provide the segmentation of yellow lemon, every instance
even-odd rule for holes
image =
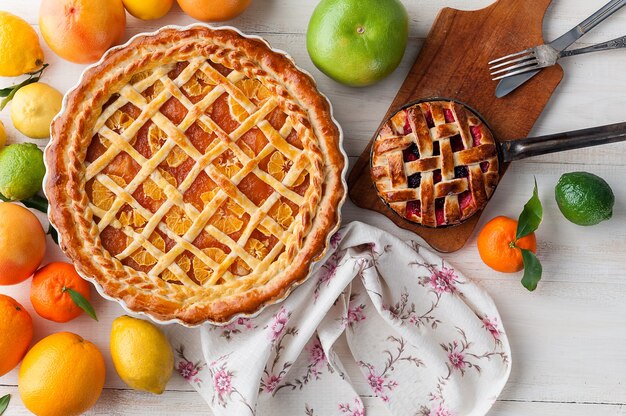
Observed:
[[[116,370],[121,379],[130,387],[134,389],[159,394],[163,392],[172,375],[174,364],[174,356],[171,346],[163,333],[152,323],[127,316],[122,316],[113,321],[110,342],[110,347],[112,359]]]
[[[63,97],[61,93],[52,87],[44,83],[38,82],[27,85],[19,89],[11,102],[10,115],[15,128],[23,134],[31,138],[40,139],[48,138],[50,134],[50,125],[52,120],[58,113],[61,109]]]
[[[44,54],[39,42],[38,36],[34,29],[25,21],[19,17],[4,11],[0,11],[0,76],[10,77],[17,76],[37,70],[44,64]]]
[[[5,127],[1,120],[0,122],[0,150],[5,146],[7,137]]]
[[[173,5],[174,0],[122,0],[125,8],[132,15],[137,18],[144,20],[149,20],[158,19],[166,15]]]

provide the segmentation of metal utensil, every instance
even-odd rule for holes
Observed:
[[[547,45],[553,49],[558,53],[563,51],[600,23],[626,5],[626,0],[612,0],[581,23],[557,39]],[[496,89],[496,97],[500,98],[505,96],[529,80],[541,71],[541,69],[535,69],[529,72],[522,73],[502,79]],[[526,56],[525,50],[518,54]]]
[[[567,50],[558,52],[552,47],[548,45],[542,45],[514,54],[506,56],[490,62],[492,65],[490,68],[494,81],[555,65],[560,58],[615,49],[626,48],[626,35],[619,38],[587,47],[573,50]],[[522,57],[517,56],[522,54],[526,54]],[[505,58],[510,60],[502,62]]]

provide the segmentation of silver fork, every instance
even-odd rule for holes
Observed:
[[[541,45],[510,55],[489,62],[491,74],[493,81],[520,74],[540,69],[555,65],[560,58],[608,50],[626,48],[626,35],[612,40],[587,47],[573,50],[559,52],[550,45]]]
[[[496,75],[495,80],[525,73],[525,72],[536,71],[547,66],[554,65],[559,58],[561,53],[581,37],[595,27],[600,23],[626,5],[626,0],[611,0],[597,11],[574,28],[549,44],[542,45],[496,59],[489,62],[491,75]]]

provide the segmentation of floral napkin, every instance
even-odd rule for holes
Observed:
[[[341,229],[331,240],[331,248],[309,279],[282,303],[269,307],[253,319],[241,318],[225,327],[207,325],[194,329],[177,326],[168,327],[169,336],[176,348],[178,370],[204,398],[216,416],[248,415],[363,416],[366,411],[352,383],[366,383],[370,391],[385,402],[393,416],[461,416],[484,415],[500,393],[510,373],[510,349],[494,303],[484,290],[464,277],[440,258],[414,242],[404,242],[381,230],[362,223],[353,222]],[[335,350],[336,341],[345,333],[352,357],[339,357]],[[354,360],[362,373],[349,377],[344,369],[346,360]]]

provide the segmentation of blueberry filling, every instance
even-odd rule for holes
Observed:
[[[462,139],[460,135],[457,135],[450,138],[450,142],[451,148],[453,152],[458,152],[464,150],[464,147]]]
[[[404,162],[409,162],[417,160],[420,158],[420,154],[416,144],[412,143],[409,147],[403,150],[403,154]]]
[[[433,156],[437,156],[440,155],[440,145],[438,141],[437,141],[433,143]]]
[[[444,210],[445,202],[445,198],[439,198],[435,200],[435,213],[436,217],[437,225],[441,225],[445,223],[445,215]]]
[[[467,167],[468,166],[458,166],[454,168],[455,174],[455,178],[464,178],[469,176],[469,171]]]
[[[421,175],[420,173],[416,173],[414,174],[409,176],[408,179],[408,186],[411,188],[417,188],[420,186],[421,182]]]
[[[433,172],[433,181],[435,184],[441,182],[442,178],[442,174],[440,169],[438,169]]]

